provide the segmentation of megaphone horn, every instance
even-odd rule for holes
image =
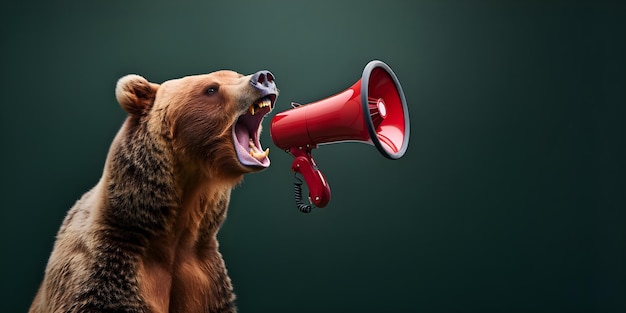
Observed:
[[[292,154],[295,158],[292,164],[292,171],[302,174],[309,188],[309,201],[321,209],[326,206],[330,200],[330,188],[325,178],[319,169],[311,153],[318,145],[348,141],[354,141],[374,145],[383,156],[393,160],[404,156],[408,146],[410,130],[408,110],[405,97],[397,77],[388,65],[381,61],[375,60],[368,63],[363,71],[361,79],[342,92],[328,98],[304,105],[292,104],[293,108],[275,115],[271,121],[270,134],[275,145]],[[306,212],[310,211],[311,207],[301,203],[300,186],[296,181],[296,201],[301,211]]]

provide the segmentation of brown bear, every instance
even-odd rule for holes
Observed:
[[[269,167],[268,150],[263,151],[259,140],[262,119],[272,110],[278,94],[273,74],[267,70],[246,76],[230,71],[219,71],[209,74],[189,76],[155,84],[138,75],[127,75],[119,80],[115,90],[117,101],[129,115],[113,141],[106,159],[102,177],[94,188],[83,195],[69,211],[61,226],[40,287],[30,308],[31,313],[56,312],[236,312],[235,295],[216,241],[216,234],[225,218],[232,188],[240,182],[244,174],[258,171]]]

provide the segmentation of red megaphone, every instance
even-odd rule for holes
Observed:
[[[326,206],[330,200],[330,187],[311,155],[311,151],[318,145],[346,141],[354,141],[374,145],[382,155],[390,159],[397,159],[403,156],[408,146],[410,129],[408,109],[402,89],[396,76],[389,66],[381,61],[376,60],[368,63],[364,69],[361,79],[342,92],[322,100],[305,105],[292,103],[293,108],[275,115],[271,122],[270,133],[273,141],[276,146],[292,154],[295,158],[292,164],[292,170],[303,175],[309,189],[309,201],[321,208]],[[302,203],[298,195],[301,180],[296,186],[296,201],[300,209],[304,212],[310,211],[311,207]]]

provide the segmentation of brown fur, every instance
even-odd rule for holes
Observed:
[[[30,308],[30,313],[59,312],[236,312],[233,289],[218,247],[216,235],[226,215],[231,190],[245,174],[254,170],[240,164],[233,149],[231,128],[236,119],[260,95],[248,82],[249,78],[227,70],[204,75],[191,76],[165,82],[161,85],[151,83],[136,74],[120,78],[116,90],[116,98],[129,115],[112,143],[100,182],[70,209],[61,227],[40,288]],[[218,93],[208,95],[206,89],[219,86]]]

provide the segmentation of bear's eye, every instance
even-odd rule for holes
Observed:
[[[210,86],[206,89],[206,93],[209,95],[211,95],[217,93],[217,92],[219,88],[219,86]]]

